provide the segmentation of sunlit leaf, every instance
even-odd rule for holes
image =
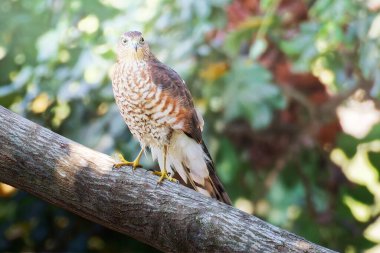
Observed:
[[[367,187],[360,185],[355,185],[355,186],[347,188],[344,192],[349,196],[357,201],[369,206],[374,204],[374,195],[369,191]]]
[[[377,175],[380,175],[380,152],[373,152],[371,151],[367,153],[368,158],[370,162],[374,169],[375,168],[378,172],[379,174]]]
[[[51,102],[48,96],[48,94],[43,92],[44,93],[39,94],[33,101],[31,105],[31,110],[32,112],[37,114],[45,112],[48,107],[49,106]]]
[[[338,138],[337,143],[338,147],[344,151],[347,156],[347,157],[351,158],[355,155],[357,150],[357,145],[361,142],[354,137],[350,135],[344,134],[340,134]]]
[[[266,49],[268,45],[267,44],[266,40],[262,39],[257,39],[259,40],[255,40],[255,41],[252,45],[250,49],[249,54],[252,59],[257,59]]]

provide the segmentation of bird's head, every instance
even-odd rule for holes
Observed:
[[[145,60],[149,58],[150,52],[148,44],[145,42],[141,32],[135,31],[130,31],[122,34],[119,40],[117,50],[117,55],[119,60]]]

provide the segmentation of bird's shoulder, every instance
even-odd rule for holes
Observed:
[[[149,62],[148,67],[153,83],[157,86],[163,91],[169,92],[171,96],[181,100],[183,106],[189,107],[193,107],[192,97],[188,88],[184,81],[177,72],[168,66],[161,62],[156,59]]]

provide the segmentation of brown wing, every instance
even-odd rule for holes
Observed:
[[[182,130],[183,130],[185,134],[197,141],[198,143],[202,143],[201,126],[201,122],[198,117],[194,107],[193,101],[190,93],[185,83],[181,77],[172,69],[157,60],[152,60],[149,65],[149,69],[151,74],[152,81],[161,89],[163,93],[167,93],[170,98],[175,100],[176,102],[180,104],[181,109],[185,123]]]

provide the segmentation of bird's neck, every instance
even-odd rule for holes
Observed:
[[[153,62],[158,61],[156,57],[152,54],[142,56],[135,53],[132,53],[128,54],[121,56],[118,57],[118,61],[120,64],[135,65],[144,65],[150,63],[148,62]]]
[[[128,52],[122,55],[119,55],[118,60],[118,62],[123,63],[133,64],[135,63],[137,64],[157,60],[155,56],[153,54],[149,53],[150,54],[145,54],[139,51],[135,52]]]

